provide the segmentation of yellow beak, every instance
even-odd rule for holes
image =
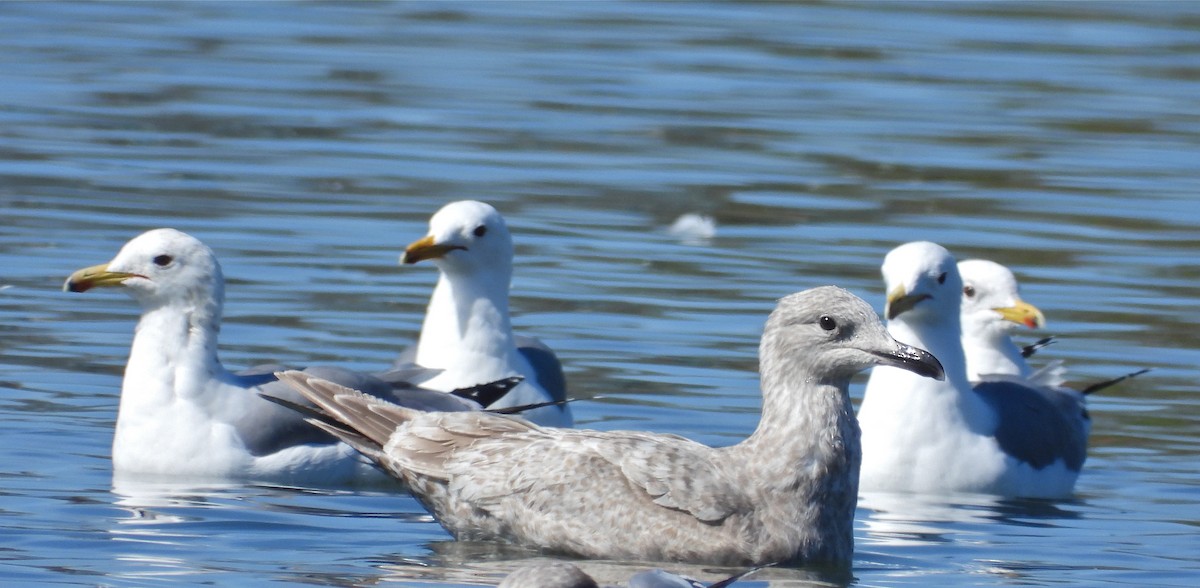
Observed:
[[[135,277],[145,277],[138,274],[122,272],[109,272],[107,263],[79,269],[70,275],[63,286],[64,291],[75,292],[84,292],[95,287],[106,287],[119,286],[127,279]]]
[[[409,245],[405,250],[400,259],[401,264],[414,264],[422,260],[439,258],[454,250],[459,249],[465,250],[467,248],[459,245],[439,244],[435,243],[433,236],[427,236]]]
[[[903,285],[899,285],[888,294],[885,307],[885,315],[888,320],[893,319],[906,311],[910,310],[923,300],[930,298],[929,294],[915,295],[909,295]]]
[[[1039,309],[1032,305],[1018,299],[1017,303],[1011,307],[995,308],[993,310],[1001,315],[1003,319],[1019,324],[1023,325],[1031,329],[1044,327],[1045,323],[1045,319],[1043,314]]]

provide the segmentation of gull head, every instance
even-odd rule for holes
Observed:
[[[768,319],[764,332],[760,354],[767,361],[801,362],[807,366],[809,377],[823,382],[838,383],[848,382],[853,375],[872,366],[882,365],[895,367],[938,380],[944,379],[944,371],[938,360],[927,351],[898,342],[890,335],[874,310],[864,301],[846,290],[833,286],[825,286],[790,295],[782,299]],[[764,365],[764,374],[774,368]]]
[[[881,268],[887,292],[885,315],[889,321],[901,317],[911,322],[935,322],[940,317],[959,316],[962,295],[962,281],[957,269],[954,257],[944,248],[932,242],[921,241],[907,243],[889,251]]]
[[[511,273],[513,251],[512,240],[504,219],[496,209],[486,203],[475,201],[458,201],[446,205],[430,218],[430,231],[425,237],[409,245],[400,258],[400,263],[405,265],[417,263],[424,260],[432,260],[443,272],[451,274],[471,274],[492,269],[506,274]]]
[[[196,238],[174,229],[162,228],[146,232],[128,242],[110,262],[80,269],[73,273],[64,284],[64,291],[84,292],[97,287],[122,287],[144,306],[162,306],[172,304],[193,304],[197,305],[220,304],[223,297],[223,278],[219,264],[213,251]]]
[[[1020,325],[1033,329],[1044,327],[1045,323],[1044,315],[1039,309],[1020,298],[1017,280],[1011,271],[1003,265],[987,260],[973,259],[960,262],[958,268],[963,282],[962,313],[964,330],[970,325],[985,329],[1008,332]]]

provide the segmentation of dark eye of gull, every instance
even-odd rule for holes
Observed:
[[[170,264],[174,260],[171,256],[163,254],[164,255],[159,255],[153,258],[153,263],[160,267],[164,267]]]
[[[939,284],[944,284],[947,276],[947,273],[943,272],[943,273],[939,275],[938,280],[937,280]]]
[[[836,320],[831,317],[826,315],[820,317],[819,322],[820,327],[824,330],[829,331],[834,330],[837,326]]]
[[[487,227],[484,225],[480,225],[474,229],[473,234],[477,237],[483,237],[487,231]]]
[[[976,292],[973,286],[969,285],[965,285],[963,291],[965,296],[970,297],[974,297]]]

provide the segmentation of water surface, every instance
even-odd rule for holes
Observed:
[[[1200,567],[1197,370],[1197,255],[1200,250],[1200,8],[1191,3],[858,3],[854,4],[440,3],[207,3],[0,3],[0,260],[0,461],[0,576],[6,584],[151,585],[175,583],[465,586],[492,584],[529,553],[493,545],[454,544],[410,496],[389,492],[113,480],[108,454],[123,367],[137,310],[113,290],[71,295],[58,290],[71,270],[108,260],[125,241],[148,228],[173,225],[212,245],[229,280],[221,357],[231,368],[269,362],[379,368],[415,337],[436,272],[429,266],[397,268],[396,257],[442,203],[467,197],[489,201],[505,214],[515,235],[514,322],[552,344],[565,363],[580,426],[656,430],[727,445],[750,433],[757,420],[756,345],[773,300],[803,288],[834,282],[882,306],[878,265],[889,248],[914,238],[938,241],[962,257],[987,257],[1015,268],[1027,299],[1047,313],[1050,333],[1061,337],[1044,358],[1067,360],[1074,381],[1086,383],[1147,366],[1154,371],[1092,400],[1093,438],[1075,499],[1056,502],[999,501],[988,497],[864,496],[856,525],[855,585],[1192,585]],[[719,227],[713,239],[676,239],[664,227],[689,212],[713,215]],[[811,571],[772,568],[745,585],[808,586],[832,579]],[[616,578],[642,565],[591,561],[587,569]],[[679,567],[710,580],[722,571]]]

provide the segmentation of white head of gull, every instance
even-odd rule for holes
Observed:
[[[326,434],[313,435],[313,429],[294,412],[261,399],[256,392],[265,391],[301,402],[302,398],[277,381],[273,373],[282,366],[266,366],[238,374],[227,371],[218,358],[218,339],[224,295],[222,270],[213,251],[197,239],[174,229],[155,229],[130,240],[110,262],[74,271],[63,286],[66,291],[83,292],[99,287],[122,287],[142,308],[125,371],[112,450],[114,472],[125,474],[233,478],[324,484],[386,479],[349,447]],[[368,375],[332,367],[315,367],[310,372],[409,404],[438,410],[464,409],[470,405],[457,398],[438,392],[413,390],[402,382],[387,383]],[[418,403],[427,398],[431,406]]]
[[[908,372],[880,366],[872,371],[858,415],[863,431],[862,489],[869,491],[943,492],[977,492],[1010,496],[1055,497],[1070,495],[1086,455],[1086,412],[1078,399],[1045,387],[1025,385],[1014,381],[987,382],[976,388],[969,382],[961,338],[960,313],[963,284],[953,256],[944,248],[931,242],[913,242],[898,247],[887,254],[882,268],[887,290],[888,330],[897,340],[929,350],[942,362],[947,378],[940,382],[912,377]]]
[[[442,370],[438,375],[420,383],[425,387],[447,391],[515,376],[524,376],[523,382],[487,408],[496,409],[565,400],[566,390],[562,367],[554,353],[538,339],[513,335],[509,312],[509,291],[512,274],[513,252],[512,239],[503,217],[490,204],[474,201],[458,201],[446,205],[431,218],[429,234],[408,246],[400,260],[404,265],[432,259],[441,273],[432,294],[416,349],[401,355],[396,366],[411,364]],[[571,426],[573,421],[570,409],[565,403],[528,410],[522,413],[529,420],[548,426]]]
[[[967,364],[968,378],[973,382],[1000,377],[1014,377],[1046,385],[1057,386],[1063,384],[1061,363],[1052,364],[1053,367],[1035,372],[1026,360],[1022,350],[1011,338],[1012,332],[1019,326],[1035,329],[1045,327],[1045,317],[1039,309],[1021,299],[1017,281],[1013,273],[1005,266],[988,260],[973,259],[959,262],[957,266],[963,282],[963,293],[961,313],[962,327],[962,343]]]
[[[984,382],[1008,380],[1032,386],[1054,388],[1056,392],[1074,397],[1082,408],[1084,401],[1083,396],[1105,389],[1150,370],[1143,369],[1114,378],[1094,382],[1078,390],[1066,387],[1066,369],[1062,360],[1052,360],[1035,370],[1025,360],[1032,352],[1049,344],[1053,338],[1045,338],[1030,346],[1021,349],[1012,341],[1010,334],[1018,325],[1030,328],[1040,328],[1046,326],[1044,316],[1040,310],[1019,297],[1017,280],[1009,269],[997,263],[985,260],[968,260],[959,262],[958,267],[963,280],[962,339],[969,380],[977,385]]]
[[[894,341],[868,304],[838,287],[821,287],[782,298],[767,321],[759,348],[763,399],[761,422],[750,437],[731,447],[713,448],[676,436],[630,431],[596,431],[541,427],[518,417],[481,413],[420,413],[388,404],[348,388],[292,371],[280,375],[326,413],[309,421],[342,438],[407,483],[413,493],[451,534],[462,540],[498,540],[581,557],[629,560],[695,562],[716,565],[754,565],[779,562],[848,566],[853,550],[853,524],[860,457],[858,428],[847,391],[851,376],[872,365],[889,365],[940,378],[943,370],[929,353]]]

